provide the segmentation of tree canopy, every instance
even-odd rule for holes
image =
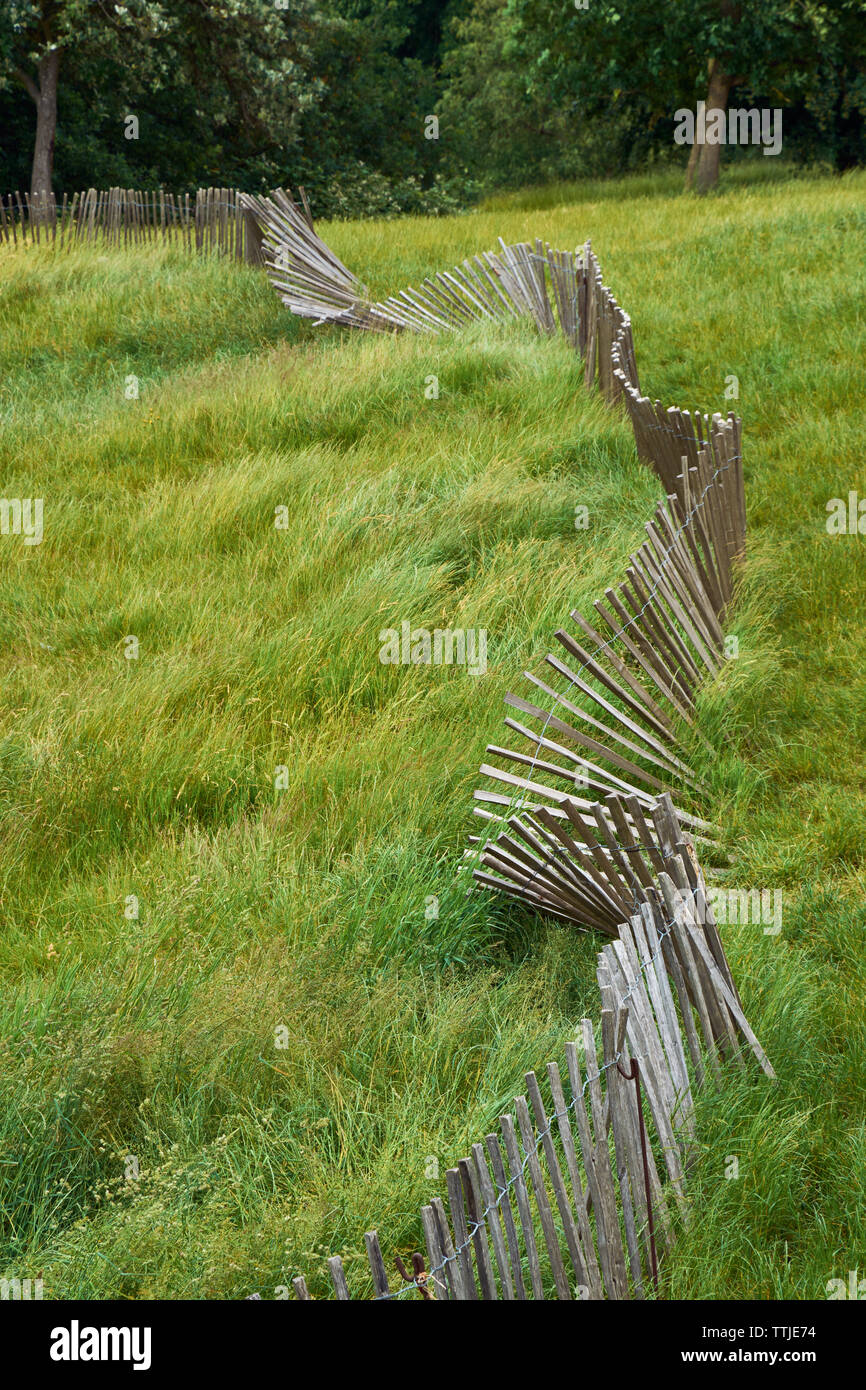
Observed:
[[[110,0],[5,0],[0,13],[0,187],[11,188],[236,184],[255,190],[281,183],[306,183],[321,213],[449,208],[478,189],[641,167],[648,161],[685,161],[674,141],[675,115],[682,107],[739,105],[783,110],[785,157],[828,161],[840,169],[863,161],[866,148],[866,0],[543,0]],[[719,155],[692,150],[691,166],[700,183],[713,183]]]

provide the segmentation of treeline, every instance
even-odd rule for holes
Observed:
[[[785,157],[846,168],[866,161],[866,0],[468,0],[68,0],[4,0],[0,12],[0,189],[99,186],[190,188],[218,183],[256,191],[280,184],[305,184],[320,216],[452,210],[484,190],[589,174],[602,175],[687,159],[689,152],[675,143],[676,111],[704,101],[710,109],[752,107],[783,110]],[[694,147],[688,172],[701,188],[713,185],[721,158],[760,156],[758,149]]]

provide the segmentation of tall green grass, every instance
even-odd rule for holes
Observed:
[[[417,1248],[419,1205],[522,1087],[523,1072],[555,1055],[584,1012],[596,1016],[595,941],[467,891],[460,865],[484,743],[500,738],[503,693],[548,650],[552,629],[619,577],[660,491],[635,456],[626,424],[584,391],[573,355],[523,330],[475,330],[445,342],[341,335],[295,324],[257,273],[157,248],[134,252],[0,252],[3,496],[45,498],[44,543],[0,537],[0,844],[2,848],[2,1108],[0,1160],[4,1273],[44,1277],[46,1297],[232,1297],[284,1287],[299,1270],[323,1292],[325,1255],[341,1250],[362,1289],[361,1232],[377,1224],[385,1248]],[[633,318],[644,389],[667,402],[726,410],[726,377],[738,376],[744,430],[750,549],[735,626],[741,653],[704,697],[701,722],[713,752],[694,751],[733,859],[731,883],[785,890],[783,933],[729,927],[728,947],[749,1014],[780,1076],[775,1087],[750,1070],[701,1102],[701,1157],[693,1178],[700,1212],[665,1265],[666,1294],[678,1297],[823,1297],[825,1282],[856,1266],[862,1244],[864,712],[864,538],[827,536],[825,500],[866,486],[860,441],[864,282],[862,176],[747,182],[702,202],[640,187],[562,188],[500,202],[463,218],[325,227],[333,247],[380,294],[504,238],[540,235],[564,247],[592,238],[608,282]],[[488,673],[379,663],[380,632],[402,622],[488,630]],[[590,507],[590,530],[574,530],[576,504]]]

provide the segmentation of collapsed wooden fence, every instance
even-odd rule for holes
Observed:
[[[558,629],[545,678],[527,671],[531,699],[509,693],[506,725],[518,746],[490,745],[475,803],[485,830],[467,854],[477,887],[506,894],[555,919],[598,930],[608,939],[597,960],[601,1013],[598,1043],[591,1019],[582,1019],[579,1038],[565,1049],[565,1074],[551,1061],[543,1082],[530,1072],[513,1112],[446,1175],[447,1203],[436,1197],[420,1211],[427,1258],[418,1252],[393,1289],[375,1230],[365,1237],[376,1300],[412,1295],[430,1300],[643,1298],[674,1238],[674,1213],[687,1217],[687,1172],[694,1153],[694,1093],[726,1065],[743,1066],[749,1050],[770,1078],[773,1070],[747,1021],[708,902],[697,849],[714,842],[714,828],[696,813],[705,789],[687,759],[686,743],[701,736],[694,717],[700,684],[718,673],[727,656],[724,632],[746,533],[740,420],[664,408],[641,394],[630,320],[605,286],[590,243],[575,253],[554,250],[544,242],[505,244],[378,303],[316,234],[307,202],[279,189],[266,199],[215,188],[188,195],[92,189],[68,199],[0,199],[0,236],[14,243],[133,245],[161,240],[266,266],[271,281],[293,313],[322,322],[376,331],[451,332],[474,320],[530,319],[542,334],[561,332],[582,359],[584,380],[629,414],[639,457],[656,471],[666,492],[620,584],[595,603],[593,617],[572,611],[573,631]],[[352,1296],[341,1259],[327,1262],[337,1300]],[[296,1278],[296,1296],[310,1298],[305,1279]]]
[[[538,240],[484,253],[376,303],[366,289],[316,234],[307,212],[283,190],[269,198],[245,196],[243,202],[260,221],[267,274],[286,305],[300,317],[373,331],[452,332],[472,320],[529,318],[544,335],[560,331],[583,358],[586,386],[596,381],[609,404],[623,403],[632,422],[638,455],[656,471],[666,491],[618,590],[608,588],[591,618],[575,610],[569,615],[575,631],[560,628],[554,635],[560,651],[547,656],[547,678],[527,672],[528,697],[508,694],[506,728],[524,744],[491,746],[481,771],[491,784],[476,791],[476,813],[493,828],[532,801],[533,866],[515,855],[511,837],[484,840],[477,880],[566,919],[615,930],[618,912],[585,874],[576,898],[533,848],[568,823],[570,807],[583,825],[594,799],[612,793],[626,797],[625,822],[635,830],[636,816],[665,791],[674,795],[681,818],[699,839],[712,838],[713,830],[692,808],[705,790],[686,756],[684,735],[695,730],[696,699],[703,679],[716,676],[727,658],[724,625],[732,602],[735,569],[744,552],[746,526],[739,418],[664,409],[640,393],[631,321],[606,287],[589,241],[579,252],[557,251]],[[509,825],[526,841],[526,826]]]
[[[529,318],[543,335],[560,331],[583,360],[584,381],[629,413],[639,457],[656,471],[666,492],[621,583],[594,604],[594,617],[572,611],[573,632],[556,631],[560,654],[548,654],[548,679],[526,672],[533,699],[508,694],[506,727],[523,745],[488,747],[475,807],[486,828],[466,854],[477,886],[518,898],[541,913],[608,936],[598,959],[600,1039],[588,1018],[565,1052],[565,1074],[550,1061],[544,1083],[532,1072],[511,1113],[446,1174],[447,1204],[437,1196],[420,1211],[426,1254],[414,1253],[411,1273],[397,1257],[398,1284],[392,1287],[375,1230],[364,1238],[376,1300],[412,1295],[435,1301],[642,1298],[657,1279],[658,1258],[674,1241],[674,1212],[688,1220],[687,1173],[694,1154],[694,1097],[709,1076],[720,1079],[723,1065],[743,1067],[749,1050],[769,1078],[775,1074],[745,1015],[710,906],[696,847],[714,844],[715,829],[694,810],[705,790],[686,756],[689,739],[700,739],[695,706],[702,682],[717,675],[728,655],[725,628],[745,547],[746,519],[739,419],[664,408],[641,394],[630,320],[605,285],[590,243],[572,255],[541,242],[506,244],[378,302],[316,234],[308,211],[282,189],[268,198],[245,196],[241,202],[258,219],[267,274],[286,305],[302,318],[372,331],[452,332],[471,320]],[[336,1299],[352,1297],[342,1260],[327,1261]],[[297,1298],[311,1298],[304,1277],[293,1280]]]

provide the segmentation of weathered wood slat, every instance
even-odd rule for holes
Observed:
[[[602,1296],[599,1271],[594,1247],[591,1240],[584,1246],[564,1180],[544,1104],[535,1074],[531,1072],[526,1074],[525,1079],[537,1131],[540,1136],[557,1207],[577,1284],[586,1287],[590,1298],[598,1298]]]
[[[514,1289],[502,1224],[502,1214],[497,1203],[497,1194],[491,1178],[483,1145],[478,1142],[471,1147],[479,1187],[482,1209],[487,1212],[487,1221],[497,1269],[502,1296],[505,1301],[515,1301]]]
[[[480,1186],[474,1166],[469,1159],[461,1159],[458,1164],[469,1223],[470,1237],[474,1248],[482,1301],[498,1301],[498,1293],[488,1246],[486,1224],[483,1214],[484,1206],[481,1196]]]
[[[628,1035],[632,998],[625,989],[625,982],[612,951],[604,947],[598,958],[597,975],[603,1006],[611,1009],[617,1020],[617,1055],[622,1055],[623,1062],[630,1061],[633,1054],[632,1040]],[[636,1097],[624,1106],[624,1121],[627,1125],[626,1142],[631,1156],[629,1160],[634,1177],[632,1185],[635,1216],[640,1230],[648,1221]],[[646,1155],[650,1187],[650,1198],[666,1241],[672,1241],[671,1220],[665,1194],[651,1146]],[[625,1030],[620,1037],[620,1026]]]
[[[446,1171],[446,1180],[456,1256],[456,1263],[460,1271],[460,1299],[466,1301],[477,1301],[478,1295],[472,1263],[469,1235],[464,1205],[463,1190],[459,1169],[453,1168]]]
[[[560,1249],[558,1236],[542,1169],[537,1150],[537,1142],[525,1096],[517,1096],[514,1103],[526,1163],[551,1270],[559,1300],[569,1302],[572,1298],[571,1286]]]
[[[469,1296],[468,1291],[464,1290],[463,1269],[456,1255],[455,1246],[442,1199],[436,1196],[431,1203],[436,1220],[440,1247],[445,1261],[444,1271],[448,1285],[451,1300],[466,1300]]]
[[[542,1300],[544,1296],[540,1262],[536,1243],[528,1190],[523,1172],[523,1166],[512,1117],[504,1114],[499,1121],[510,1173],[511,1184],[515,1193],[533,1297],[537,1300]]]
[[[388,1277],[381,1251],[377,1232],[373,1230],[365,1234],[365,1244],[376,1297],[387,1297],[390,1292]]]
[[[642,1299],[644,1295],[642,1267],[635,1209],[640,1197],[639,1174],[635,1155],[632,1151],[632,1135],[626,1112],[627,1094],[623,1088],[628,1084],[620,1074],[617,1065],[623,1038],[617,1043],[613,1010],[603,1007],[601,1015],[604,1066],[608,1069],[607,1093],[610,1104],[611,1127],[614,1139],[616,1171],[619,1187],[630,1270],[636,1299]],[[623,1035],[628,1012],[624,1007],[619,1011],[623,1016]]]
[[[600,1245],[603,1237],[608,1253],[608,1297],[628,1298],[628,1289],[616,1197],[614,1173],[611,1167],[607,1136],[607,1120],[611,1111],[606,1112],[602,1100],[599,1069],[591,1020],[584,1019],[581,1023],[581,1033],[587,1077],[583,1082],[576,1043],[566,1044],[566,1055],[571,1090],[576,1102],[575,1107],[585,1167],[593,1200]],[[589,1092],[594,1134],[590,1132],[589,1119],[584,1101],[584,1085]]]
[[[350,1301],[350,1296],[341,1258],[337,1256],[333,1256],[328,1259],[328,1265],[335,1291],[336,1299],[340,1301]]]
[[[517,1301],[527,1301],[526,1287],[523,1275],[523,1266],[517,1229],[511,1203],[512,1188],[506,1175],[505,1166],[499,1141],[495,1134],[488,1134],[485,1140],[493,1177],[496,1184],[498,1207],[503,1219],[508,1247],[508,1253]]]
[[[421,1217],[429,1265],[428,1282],[434,1301],[450,1301],[451,1296],[447,1276],[444,1269],[444,1253],[440,1238],[436,1216],[432,1203],[421,1207]]]

